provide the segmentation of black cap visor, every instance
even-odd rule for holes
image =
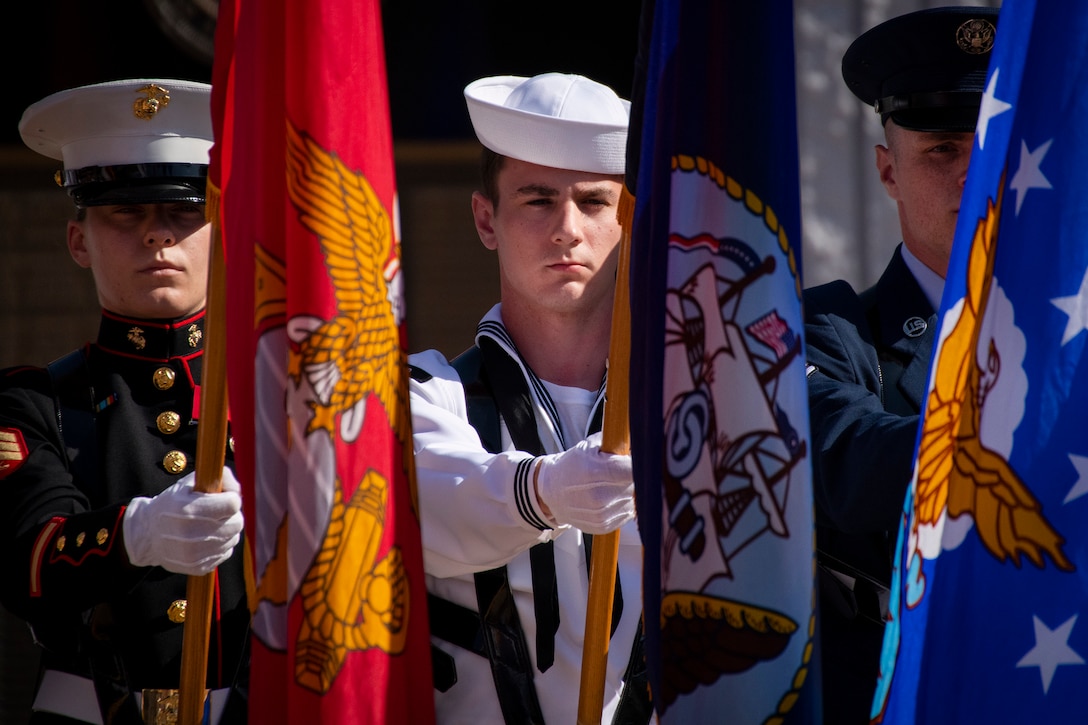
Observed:
[[[205,185],[183,180],[157,180],[140,183],[126,182],[105,182],[69,188],[69,193],[77,207],[181,202],[205,204]]]
[[[879,100],[876,104],[876,110],[881,116],[882,123],[886,123],[889,117],[899,126],[916,131],[939,132],[945,131],[966,132],[974,132],[983,93],[975,91],[959,91],[961,92],[913,94],[902,96],[890,96]]]
[[[163,163],[159,164],[141,164],[105,167],[90,167],[62,172],[57,181],[67,189],[77,207],[129,204],[166,203],[174,202],[205,203],[207,164]]]
[[[882,115],[882,122],[886,123],[889,116],[897,125],[910,130],[928,132],[974,132],[979,108],[973,109],[918,109],[908,110]]]

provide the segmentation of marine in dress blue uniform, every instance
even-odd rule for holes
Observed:
[[[195,465],[205,312],[199,308],[174,318],[140,318],[104,307],[97,340],[44,368],[26,366],[0,371],[0,485],[4,493],[0,597],[5,607],[29,623],[42,650],[42,675],[31,723],[140,723],[141,701],[179,686],[187,574],[216,570],[206,687],[213,690],[213,716],[220,722],[244,722],[249,620],[242,569],[238,493],[195,494],[189,482]],[[64,162],[56,180],[73,198],[81,221],[92,206],[131,218],[158,207],[193,217],[193,225],[201,224],[211,132],[208,85],[167,79],[143,79],[112,82],[63,91],[28,108],[19,127],[29,147]],[[185,243],[147,239],[150,250]],[[175,538],[165,516],[174,518],[182,535]],[[213,502],[216,513],[203,516],[206,502]],[[113,300],[99,286],[100,301]]]
[[[985,83],[998,12],[995,8],[955,7],[924,10],[891,19],[859,36],[843,56],[842,74],[849,89],[879,114],[892,148],[878,147],[877,166],[889,195],[897,201],[905,236],[876,285],[859,293],[842,280],[804,291],[818,552],[824,713],[827,724],[867,723],[878,670],[896,537],[911,475],[919,415],[924,398],[947,257],[952,245],[954,220]],[[927,140],[922,154],[950,154],[946,174],[961,178],[940,233],[926,237],[914,224],[917,203],[906,186],[917,181],[888,172],[889,164],[907,164],[894,156],[893,133]]]

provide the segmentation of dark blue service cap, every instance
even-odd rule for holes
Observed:
[[[884,124],[889,117],[904,128],[921,131],[974,131],[984,89],[998,18],[998,8],[957,6],[927,9],[893,18],[867,31],[856,39],[847,50],[842,60],[842,75],[849,89],[860,99],[880,114]]]

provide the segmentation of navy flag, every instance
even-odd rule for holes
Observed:
[[[734,723],[809,722],[818,719],[814,598],[813,519],[807,399],[802,338],[799,199],[792,14],[791,0],[668,0],[646,6],[629,136],[628,187],[636,190],[631,252],[631,436],[640,529],[645,547],[644,597],[648,660],[655,706],[663,723],[727,722]]]
[[[1088,597],[1084,574],[1088,569],[1088,355],[1088,139],[1084,132],[1088,105],[1088,1],[1005,0],[975,138],[940,315],[940,329],[922,422],[914,478],[906,501],[892,605],[873,710],[874,720],[885,723],[1084,722],[1088,661]]]

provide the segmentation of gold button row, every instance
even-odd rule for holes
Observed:
[[[105,544],[109,537],[108,529],[100,528],[95,536],[96,543],[100,546]],[[61,553],[65,548],[67,544],[67,538],[62,535],[56,539],[56,550]],[[82,547],[86,537],[85,532],[81,532],[76,535],[75,544],[77,548]]]

